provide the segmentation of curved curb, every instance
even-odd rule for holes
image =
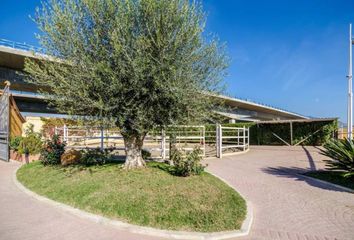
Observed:
[[[251,207],[249,203],[247,203],[247,213],[246,218],[243,223],[240,230],[208,233],[179,231],[164,230],[130,224],[120,221],[111,219],[84,211],[70,206],[62,203],[60,203],[37,194],[28,189],[17,180],[16,174],[21,165],[19,165],[15,170],[13,174],[13,181],[20,190],[36,200],[43,202],[56,208],[77,216],[81,218],[89,220],[100,224],[105,225],[111,226],[119,230],[129,231],[128,232],[146,235],[171,239],[205,240],[217,240],[234,238],[248,235],[249,233],[253,218],[253,212]],[[231,185],[224,180],[213,174],[211,174],[221,180],[234,189]]]
[[[340,185],[323,180],[309,176],[303,174],[297,173],[294,174],[298,176],[298,177],[307,179],[324,184],[325,185],[331,186],[332,187],[337,188],[346,192],[353,193],[354,193],[354,190]]]

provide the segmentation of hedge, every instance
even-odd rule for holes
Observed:
[[[336,137],[338,129],[337,120],[331,121],[302,122],[293,122],[293,145],[299,144],[300,145],[322,145],[332,138]],[[252,126],[250,130],[250,143],[254,145],[286,145],[281,140],[277,138],[274,134],[278,135],[280,137],[288,143],[290,143],[290,123],[265,124],[260,123]]]

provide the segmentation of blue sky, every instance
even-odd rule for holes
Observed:
[[[310,116],[321,117],[340,117],[343,122],[346,118],[347,81],[346,79],[348,63],[348,24],[354,21],[354,1],[338,0],[276,0],[203,0],[205,10],[208,14],[207,31],[217,34],[222,42],[226,42],[231,62],[228,76],[225,80],[228,87],[227,92],[231,95],[271,105]],[[29,15],[33,15],[35,7],[39,5],[40,0],[1,0],[0,15],[0,38],[38,45],[33,33],[38,32],[34,23],[30,20]]]

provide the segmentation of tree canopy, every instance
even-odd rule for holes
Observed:
[[[214,36],[205,34],[206,17],[200,2],[184,0],[49,0],[42,3],[41,7],[37,9],[35,20],[40,30],[38,38],[42,46],[51,60],[44,59],[38,60],[26,59],[25,70],[29,76],[29,80],[42,88],[42,92],[59,111],[76,116],[88,116],[105,120],[115,126],[120,128],[126,144],[132,141],[134,146],[141,144],[147,132],[154,128],[183,123],[193,123],[208,118],[213,103],[207,93],[220,91],[228,60],[223,47]],[[133,155],[139,154],[139,146]]]

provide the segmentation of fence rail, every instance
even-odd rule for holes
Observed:
[[[0,45],[3,46],[26,51],[31,51],[39,53],[43,53],[45,52],[43,48],[38,47],[34,46],[24,43],[16,42],[0,38]]]
[[[202,125],[198,126],[174,126],[167,130],[155,131],[144,138],[144,149],[149,151],[156,158],[165,159],[169,158],[170,154],[171,142],[175,145],[177,149],[185,151],[191,151],[197,147],[202,151],[201,155],[205,157],[208,150],[208,154],[214,151],[214,155],[222,159],[222,155],[239,152],[243,152],[249,149],[249,128],[229,127],[218,125],[214,131],[207,131],[205,126]],[[65,126],[55,128],[55,133],[61,136],[62,140],[66,142],[68,148],[72,148],[83,149],[88,148],[113,149],[119,151],[125,150],[124,140],[122,135],[118,130],[106,129],[98,127],[91,127]]]

